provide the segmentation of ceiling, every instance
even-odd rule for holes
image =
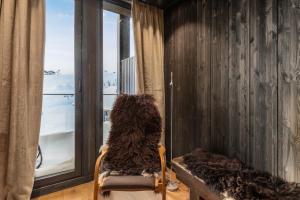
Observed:
[[[139,0],[141,1],[145,3],[146,3],[157,6],[161,8],[165,8],[169,5],[168,4],[172,2],[172,0]]]
[[[171,6],[175,4],[181,0],[139,0],[142,2],[152,5],[156,6],[160,8],[166,9],[166,8]],[[127,3],[129,3],[132,1],[130,0],[121,0]]]

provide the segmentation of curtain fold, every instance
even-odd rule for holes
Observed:
[[[136,63],[137,83],[136,89],[138,94],[144,93],[153,95],[156,100],[157,105],[163,120],[163,129],[161,141],[164,145],[165,136],[164,132],[165,122],[165,100],[164,77],[164,33],[163,14],[163,10],[140,2],[137,0],[133,0],[132,9],[132,14],[134,34],[136,59]]]
[[[43,63],[44,51],[45,25],[44,0],[0,0],[0,199],[13,200],[21,200],[30,199],[34,178],[35,161],[36,157],[39,134],[42,100]]]

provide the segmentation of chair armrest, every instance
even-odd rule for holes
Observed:
[[[94,175],[94,200],[96,200],[98,196],[98,191],[99,185],[98,181],[99,177],[99,169],[102,161],[104,157],[107,152],[108,148],[108,145],[105,145],[101,150],[100,154],[97,159],[96,161]]]

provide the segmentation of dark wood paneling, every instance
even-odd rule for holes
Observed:
[[[182,76],[185,79],[181,79],[181,87],[180,87],[183,96],[181,98],[184,105],[182,108],[183,116],[183,122],[184,122],[183,126],[185,135],[189,135],[184,141],[184,145],[187,152],[191,151],[197,146],[196,141],[197,135],[192,135],[189,134],[196,129],[197,125],[196,115],[197,111],[197,91],[196,87],[197,77],[197,73],[195,73],[197,70],[197,51],[194,50],[197,49],[197,43],[194,38],[197,38],[197,0],[192,0],[190,4],[187,3],[185,8],[186,8],[187,17],[185,21],[186,22],[182,24],[182,28],[184,25],[184,41],[183,48],[186,53],[183,61]],[[191,145],[185,145],[189,143]]]
[[[229,146],[230,146],[228,154],[236,157],[245,162],[249,161],[249,89],[249,0],[232,0],[229,9],[229,43],[229,131]],[[244,144],[246,145],[239,145]]]
[[[278,24],[279,29],[278,32],[278,64],[279,98],[278,102],[279,106],[279,116],[278,123],[279,127],[278,138],[278,164],[278,169],[279,175],[290,181],[295,181],[300,182],[300,75],[300,0],[278,0],[279,9],[278,16],[279,21]]]
[[[212,15],[211,38],[211,52],[213,52],[211,55],[211,122],[211,150],[217,153],[223,153],[227,152],[228,140],[229,140],[228,133],[228,83],[229,79],[228,60],[228,0],[212,0]]]
[[[197,110],[196,115],[197,127],[194,140],[197,147],[200,143],[203,148],[209,149],[210,145],[210,141],[211,109],[211,100],[210,96],[211,90],[211,63],[210,52],[211,33],[210,29],[211,25],[211,0],[199,0],[197,6],[197,29],[198,34],[197,41],[197,75],[196,82]]]
[[[194,136],[190,134],[196,127],[196,92],[195,85],[192,83],[196,82],[197,52],[193,50],[197,49],[197,44],[194,40],[197,36],[197,26],[195,26],[197,18],[196,16],[197,12],[196,0],[192,0],[192,1],[184,3],[179,7],[174,8],[171,13],[166,12],[165,15],[171,31],[166,30],[165,37],[166,45],[174,51],[166,52],[166,73],[165,77],[166,85],[166,92],[168,95],[166,99],[166,105],[167,117],[169,120],[170,114],[170,85],[169,87],[170,79],[170,72],[174,73],[173,79],[174,83],[174,96],[173,100],[174,104],[173,111],[173,118],[176,118],[176,122],[174,122],[172,126],[174,135],[173,139],[173,143],[176,147],[173,152],[175,156],[185,152],[191,151],[194,146]],[[166,126],[166,139],[168,144],[170,140],[170,132],[171,124],[167,122]],[[181,137],[180,135],[185,135],[185,137]],[[190,146],[186,144],[190,142]]]
[[[251,12],[250,19],[250,89],[250,135],[252,136],[251,141],[251,165],[259,169],[268,171],[273,173],[277,173],[277,101],[277,29],[277,4],[276,0],[257,0],[253,1],[250,1],[250,8]]]
[[[180,113],[180,115],[175,115],[179,122],[173,123],[173,131],[180,131],[186,137],[176,137],[178,134],[174,137],[174,144],[179,145],[183,152],[189,152],[193,145],[193,135],[190,134],[194,129],[196,123],[194,118],[193,111],[195,103],[191,103],[196,101],[195,97],[195,93],[193,82],[195,82],[195,76],[194,70],[196,66],[193,61],[193,58],[196,58],[196,52],[193,50],[197,47],[192,47],[194,42],[193,38],[195,38],[196,30],[192,29],[197,27],[193,25],[192,19],[191,15],[196,14],[195,0],[193,0],[188,3],[183,3],[178,10],[178,17],[176,21],[175,38],[176,43],[178,40],[178,48],[175,48],[175,57],[174,61],[176,61],[173,66],[174,74],[174,113]],[[174,157],[182,153],[174,149]],[[190,143],[190,146],[185,144]],[[196,20],[196,17],[193,19]]]
[[[300,77],[300,0],[230,0],[226,1],[216,0],[187,0],[165,10],[165,30],[167,37],[165,41],[165,70],[166,74],[173,70],[175,79],[174,112],[173,117],[174,151],[176,155],[184,153],[194,146],[203,147],[215,152],[237,157],[255,168],[268,171],[276,175],[281,175],[289,180],[300,181],[300,133]],[[170,92],[166,90],[166,100]],[[193,7],[197,7],[196,15]],[[169,112],[166,120],[170,119]],[[198,20],[193,21],[192,16]],[[166,75],[167,80],[170,75]]]
[[[170,136],[171,128],[171,119],[172,121],[171,114],[171,102],[170,100],[171,96],[170,85],[171,75],[170,75],[173,70],[171,63],[173,63],[174,57],[174,51],[165,51],[164,54],[164,68],[165,74],[164,72],[165,90],[165,114],[166,112],[165,119],[165,145],[167,149],[171,149],[171,134]],[[171,29],[175,26],[168,26],[168,28],[165,28],[164,37],[165,35],[164,39],[165,49],[174,49],[174,38],[173,29]],[[174,14],[172,15],[169,13],[165,12],[164,17],[165,21],[163,22],[167,25],[171,25],[174,20],[173,18]],[[167,160],[167,161],[171,160],[170,157],[171,157],[170,153],[172,152],[168,151],[166,152]],[[173,13],[175,12],[170,12]]]
[[[141,2],[149,4],[160,8],[165,9],[174,5],[175,5],[181,1],[185,1],[183,0],[140,0]]]

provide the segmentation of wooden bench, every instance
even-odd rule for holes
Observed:
[[[201,179],[197,177],[192,175],[192,173],[188,170],[187,170],[186,166],[183,162],[183,157],[177,157],[172,160],[172,166],[174,171],[175,171],[177,179],[189,187],[190,191],[190,200],[233,200],[233,198],[230,198],[225,194],[214,191]]]

